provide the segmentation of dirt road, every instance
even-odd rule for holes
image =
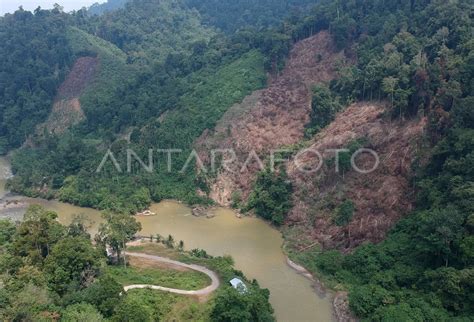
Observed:
[[[129,256],[142,258],[151,260],[162,263],[169,264],[201,272],[209,276],[211,280],[211,284],[205,288],[198,290],[183,290],[164,287],[156,285],[129,285],[124,287],[124,290],[127,291],[131,289],[140,289],[147,288],[169,292],[182,295],[203,296],[208,295],[214,291],[219,287],[220,283],[219,279],[216,273],[202,266],[193,264],[187,264],[177,261],[169,259],[164,257],[139,253],[126,252],[125,254]]]

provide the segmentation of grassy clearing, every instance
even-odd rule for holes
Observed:
[[[217,257],[213,257],[204,253],[194,254],[191,252],[181,252],[176,249],[168,248],[160,243],[143,243],[142,245],[129,247],[128,250],[132,252],[136,252],[165,257],[185,263],[190,264],[195,264],[203,266],[215,271],[223,282],[228,281],[234,277],[237,276],[244,278],[242,272],[236,271],[233,267],[234,263],[232,258],[229,256]]]
[[[144,304],[152,314],[154,320],[167,321],[210,321],[210,315],[214,305],[214,297],[227,287],[227,281],[236,276],[240,276],[244,280],[246,280],[241,272],[234,270],[232,257],[211,257],[201,250],[194,252],[181,252],[176,249],[167,247],[160,243],[143,242],[143,244],[128,247],[127,251],[165,257],[185,263],[204,266],[218,273],[222,282],[218,291],[207,298],[188,297],[154,290],[142,289],[130,290],[127,294],[131,301],[135,299]],[[163,271],[170,275],[170,267],[164,267],[160,264],[150,267],[151,263],[130,257],[132,269],[128,268],[126,274],[122,275],[125,269],[114,267],[112,273],[122,283],[136,282],[149,279],[163,286],[176,287],[187,289],[193,285],[189,280],[193,276],[191,271],[174,270],[172,274],[175,284],[164,285]],[[202,276],[199,272],[193,283],[199,283],[199,279],[205,278],[205,286],[209,285],[210,281],[206,275]],[[151,269],[157,273],[150,272]]]
[[[108,273],[115,277],[119,283],[123,285],[142,284],[158,285],[160,286],[186,290],[197,290],[208,286],[211,282],[208,276],[202,273],[196,271],[190,270],[175,269],[174,267],[163,267],[163,265],[154,265],[142,261],[134,260],[132,257],[130,267],[112,266],[108,268]]]

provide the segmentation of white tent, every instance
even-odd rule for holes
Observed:
[[[247,290],[247,288],[243,281],[238,278],[232,278],[234,279],[230,280],[230,285],[231,283],[232,287],[238,290],[242,293],[245,293]]]

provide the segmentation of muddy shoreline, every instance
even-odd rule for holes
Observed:
[[[351,311],[349,307],[348,296],[348,292],[339,291],[335,293],[331,290],[326,287],[322,281],[317,278],[310,272],[304,267],[298,264],[293,261],[286,254],[286,260],[289,267],[290,267],[303,276],[307,278],[313,282],[313,286],[316,293],[321,297],[325,297],[329,296],[332,303],[333,313],[333,319],[338,322],[353,322],[358,321],[354,316]]]

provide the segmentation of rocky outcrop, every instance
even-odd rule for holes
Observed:
[[[196,217],[205,217],[207,215],[208,211],[209,210],[205,207],[203,207],[199,206],[192,209],[192,215]]]

